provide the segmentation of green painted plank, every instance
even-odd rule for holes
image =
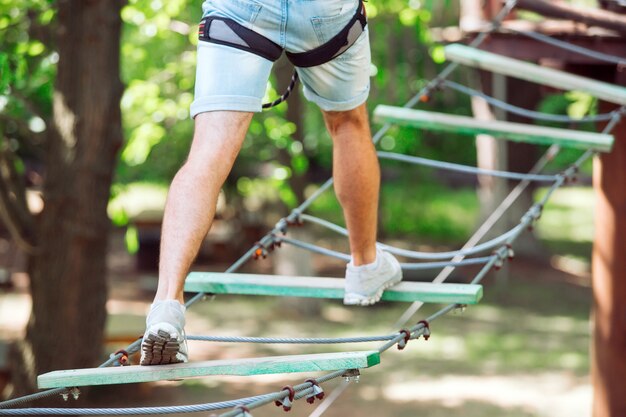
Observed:
[[[343,299],[344,293],[345,280],[337,278],[302,277],[244,274],[203,272],[193,272],[188,275],[185,285],[185,291],[194,292],[203,292],[217,294],[236,294],[282,296],[338,299]],[[439,303],[477,304],[482,297],[482,286],[466,284],[438,284],[418,282],[402,282],[384,291],[382,300],[410,302],[417,301]]]
[[[40,375],[37,380],[39,389],[50,388],[135,383],[219,375],[237,375],[242,376],[306,372],[329,371],[345,369],[359,369],[374,366],[380,363],[380,354],[376,351],[358,351],[352,352],[284,356],[243,359],[194,362],[170,365],[113,367],[55,371]]]
[[[554,69],[544,67],[527,62],[484,51],[459,44],[450,44],[445,47],[445,54],[447,59],[462,64],[545,85],[565,90],[573,90],[582,91],[604,100],[622,105],[626,104],[626,87],[619,86],[594,80]]]
[[[484,121],[475,119],[471,117],[451,115],[444,113],[431,112],[383,105],[378,105],[374,112],[374,120],[381,122],[388,122],[436,131],[452,132],[471,135],[482,134],[488,134],[498,138],[506,139],[515,141],[549,145],[556,144],[565,147],[581,149],[592,149],[605,152],[610,151],[613,145],[614,139],[613,135],[562,129],[500,121]]]

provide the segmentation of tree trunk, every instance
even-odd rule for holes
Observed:
[[[33,307],[27,330],[26,339],[18,344],[16,352],[19,356],[14,366],[14,396],[34,391],[35,375],[52,370],[94,366],[101,358],[101,348],[106,315],[105,304],[107,295],[105,259],[109,226],[106,210],[117,153],[122,141],[121,118],[119,104],[123,88],[119,78],[119,47],[122,0],[88,0],[82,1],[58,0],[58,45],[59,61],[53,101],[53,125],[48,127],[50,132],[46,152],[46,172],[43,196],[45,205],[37,226],[37,252],[31,257],[29,266]]]
[[[616,140],[613,151],[602,155],[594,161],[594,187],[596,191],[595,234],[592,263],[594,302],[592,318],[594,324],[592,348],[592,362],[591,371],[594,390],[593,417],[614,417],[626,415],[626,397],[624,393],[624,377],[626,373],[626,300],[626,258],[623,251],[626,246],[626,163],[626,123],[622,120],[613,131]],[[601,102],[600,113],[612,110],[614,106]],[[626,73],[622,70],[620,84],[626,86]]]
[[[478,166],[482,168],[505,170],[524,173],[529,171],[537,161],[536,145],[497,140],[481,134],[477,139],[477,148]],[[535,108],[541,99],[541,89],[539,85],[508,77],[498,82],[494,81],[498,75],[481,71],[481,78],[482,90],[488,94],[502,100],[521,107],[531,109]],[[487,218],[518,183],[479,175],[479,193],[482,218]],[[534,202],[533,197],[536,185],[530,184],[502,218],[491,232],[491,237],[501,234],[518,224],[522,216]],[[546,263],[548,254],[534,234],[529,232],[521,234],[514,244],[516,255],[526,258],[530,258]],[[495,109],[498,120],[506,120],[519,123],[533,123],[527,119]],[[472,98],[475,117],[480,118],[477,113],[484,113],[489,111],[489,106],[482,99]]]

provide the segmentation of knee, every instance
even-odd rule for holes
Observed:
[[[362,131],[368,128],[368,120],[365,105],[362,105],[354,109],[346,111],[338,111],[334,112],[328,111],[324,111],[324,119],[328,130],[331,136],[333,137],[344,132]]]

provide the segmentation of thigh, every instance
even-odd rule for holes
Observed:
[[[261,111],[262,102],[273,62],[252,53],[231,47],[203,41],[199,41],[197,49],[197,63],[196,72],[195,95],[190,112],[192,117],[204,112],[226,110],[253,112]],[[247,27],[252,28],[262,6],[255,2],[248,2],[240,0],[208,0],[203,4],[204,16],[217,16],[230,18]]]

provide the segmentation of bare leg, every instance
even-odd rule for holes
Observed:
[[[348,231],[353,264],[357,266],[374,262],[376,258],[376,251],[375,247],[376,239],[378,203],[380,183],[380,170],[375,148],[372,142],[366,108],[364,104],[355,109],[341,112],[323,112],[326,125],[333,140],[334,147],[333,162],[336,195],[342,207]]]
[[[199,114],[195,119],[195,131],[192,145],[186,162],[176,175],[172,183],[168,194],[163,221],[160,253],[159,280],[155,301],[174,299],[182,304],[184,280],[205,236],[208,232],[214,218],[219,192],[239,152],[252,117],[252,113],[219,111]]]

